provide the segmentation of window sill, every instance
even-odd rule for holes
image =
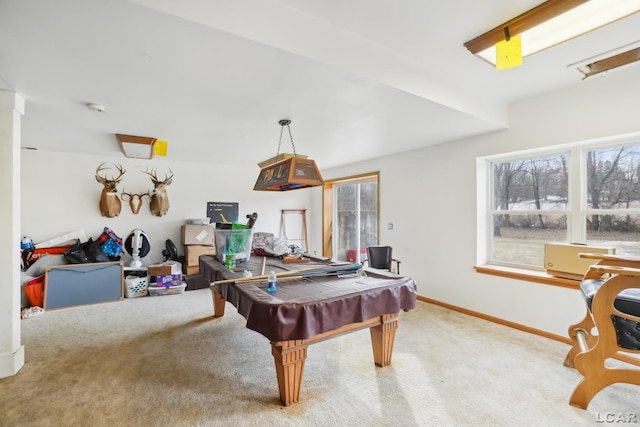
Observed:
[[[549,275],[544,272],[492,265],[482,265],[474,267],[477,273],[506,277],[513,279],[539,283],[548,285],[557,286],[573,289],[579,289],[579,281],[570,279],[561,278]]]

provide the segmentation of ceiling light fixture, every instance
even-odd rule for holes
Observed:
[[[116,135],[121,150],[125,157],[141,159],[151,159],[154,155],[154,146],[156,142],[156,138],[135,136],[119,134]]]
[[[594,75],[608,71],[640,60],[640,47],[635,47],[637,48],[628,49],[615,54],[611,53],[607,56],[601,55],[597,60],[595,57],[567,66],[571,68],[576,68],[579,72],[583,74],[583,80]]]
[[[323,180],[315,161],[307,158],[307,156],[297,155],[290,128],[291,120],[287,119],[283,119],[279,121],[281,129],[277,152],[276,156],[259,164],[261,170],[254,187],[255,191],[285,191],[305,188],[322,185]],[[280,153],[280,149],[283,132],[286,125],[293,150],[293,155],[286,153]]]
[[[464,46],[472,53],[495,65],[500,60],[496,56],[496,44],[518,35],[521,37],[521,56],[525,57],[589,32],[640,11],[640,0],[549,0],[532,9],[465,43]]]

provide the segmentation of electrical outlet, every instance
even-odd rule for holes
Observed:
[[[388,223],[388,228],[389,230],[393,230],[394,225],[392,224],[394,223]]]

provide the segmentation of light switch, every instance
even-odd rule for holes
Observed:
[[[388,228],[389,230],[393,230],[394,225],[392,224],[394,223],[388,223]]]

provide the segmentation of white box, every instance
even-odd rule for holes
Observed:
[[[588,270],[591,265],[598,261],[594,259],[580,258],[579,253],[615,254],[615,248],[601,247],[562,243],[546,243],[545,250],[544,266],[548,274],[559,277],[580,280]]]

